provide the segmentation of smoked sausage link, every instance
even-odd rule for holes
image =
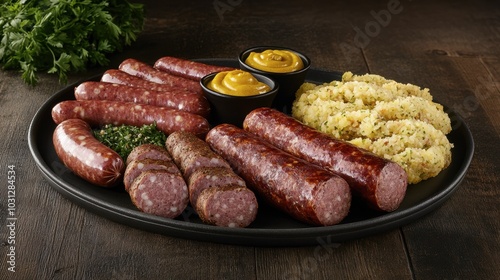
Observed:
[[[210,105],[205,97],[185,90],[158,91],[142,88],[128,86],[126,85],[114,84],[103,82],[88,81],[82,83],[75,88],[74,93],[76,100],[104,100],[130,102],[134,102],[140,104],[145,104],[176,109],[200,115],[204,117],[208,117],[210,110]]]
[[[119,125],[123,124],[136,126],[149,125],[155,123],[158,129],[168,135],[175,131],[188,131],[202,138],[209,130],[210,126],[207,120],[201,116],[178,110],[150,105],[138,104],[131,102],[127,102],[100,100],[83,100],[79,101],[73,100],[67,100],[59,103],[54,106],[52,110],[52,117],[55,123],[57,124],[67,119],[78,118],[87,122],[92,126],[100,126],[108,124]]]
[[[289,154],[277,148],[246,131],[230,124],[220,124],[208,132],[206,140],[212,148],[230,163],[235,172],[247,182],[247,186],[255,191],[271,204],[299,220],[310,224],[327,226],[339,223],[347,216],[351,201],[351,195],[349,187],[344,179],[324,169]]]
[[[145,80],[160,84],[164,84],[177,87],[178,88],[196,92],[203,94],[201,88],[200,83],[195,81],[181,77],[172,75],[154,68],[151,66],[141,61],[134,59],[130,58],[125,60],[120,64],[118,68],[122,71],[134,76],[141,78]]]
[[[234,70],[235,68],[219,66],[211,65],[199,62],[184,59],[175,57],[166,56],[160,58],[155,62],[154,67],[155,68],[173,75],[179,76],[193,80],[198,82],[205,76],[212,73],[223,71],[227,71]]]
[[[407,175],[403,168],[396,163],[385,159],[344,141],[340,141],[307,126],[277,110],[266,108],[259,108],[249,113],[243,123],[244,129],[268,141],[279,148],[340,175],[348,182],[354,193],[360,196],[372,207],[381,211],[393,211],[397,209],[405,196],[407,185]]]
[[[90,127],[85,121],[78,119],[69,119],[60,123],[53,132],[53,142],[56,153],[65,166],[69,168],[74,173],[80,177],[93,184],[104,187],[111,187],[117,184],[122,177],[125,167],[123,159],[114,151],[97,140],[94,136]]]
[[[114,69],[109,69],[103,74],[101,78],[101,82],[111,83],[116,84],[125,85],[137,88],[142,88],[150,90],[170,92],[171,91],[177,91],[181,90],[187,92],[197,95],[204,95],[199,92],[179,88],[179,87],[166,84],[160,84],[143,79],[139,77],[134,76],[120,70]]]

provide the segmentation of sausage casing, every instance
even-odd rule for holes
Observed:
[[[53,142],[56,153],[61,161],[75,174],[93,184],[104,187],[111,187],[117,184],[122,177],[125,167],[123,159],[114,151],[97,140],[94,136],[90,127],[85,121],[78,119],[69,119],[60,123],[56,128],[53,134]]]
[[[282,210],[295,218],[308,224],[329,226],[341,222],[348,214],[351,201],[351,195],[349,187],[345,180],[334,174],[324,169],[293,156],[273,146],[250,133],[230,124],[222,124],[213,128],[207,135],[206,140],[214,150],[230,163],[235,172],[247,182],[247,186],[277,208]]]
[[[372,208],[382,211],[393,211],[397,209],[404,198],[407,186],[407,175],[403,168],[396,163],[385,159],[344,141],[338,140],[307,126],[277,110],[266,108],[260,108],[248,113],[243,125],[246,130],[268,141],[279,148],[340,175],[348,182],[354,193],[364,199]]]

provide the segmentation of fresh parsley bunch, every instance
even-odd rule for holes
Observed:
[[[42,71],[58,74],[60,83],[67,83],[67,72],[83,70],[90,66],[105,65],[110,62],[105,55],[122,50],[124,46],[129,45],[136,40],[138,34],[142,31],[144,19],[143,5],[130,3],[124,0],[4,0],[0,7],[0,64],[5,69],[20,70],[24,81],[31,85],[38,83],[36,73]]]

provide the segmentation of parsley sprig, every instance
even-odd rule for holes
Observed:
[[[92,66],[103,66],[108,64],[109,60],[105,55],[122,50],[124,46],[129,45],[136,40],[143,27],[144,17],[143,5],[130,3],[124,0],[4,0],[0,7],[0,64],[5,69],[21,71],[23,80],[31,85],[35,85],[37,81],[37,72],[42,71],[49,73],[57,74],[61,83],[67,83],[67,74],[72,71],[80,71]]]

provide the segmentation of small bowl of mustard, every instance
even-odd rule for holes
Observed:
[[[304,82],[311,63],[310,59],[304,54],[292,49],[288,48],[273,46],[259,46],[247,49],[240,53],[238,58],[241,69],[257,74],[263,75],[271,78],[279,84],[279,92],[273,103],[272,107],[290,114],[293,101],[295,100],[295,93]]]
[[[205,95],[212,107],[212,121],[217,124],[222,123],[229,123],[241,127],[244,119],[248,113],[257,108],[264,107],[271,107],[279,89],[278,85],[272,78],[242,70],[236,69],[237,70],[223,71],[214,73],[207,75],[201,79],[200,84]]]

